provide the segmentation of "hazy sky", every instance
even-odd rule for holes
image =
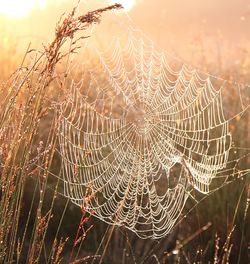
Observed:
[[[190,62],[196,54],[197,49],[195,48],[196,42],[204,48],[208,54],[211,54],[210,58],[212,62],[216,63],[218,59],[218,53],[220,53],[226,65],[234,64],[245,49],[250,51],[250,1],[246,0],[154,0],[137,0],[136,6],[130,11],[130,15],[133,19],[136,25],[149,35],[161,48],[168,50],[175,50],[176,54]],[[193,50],[189,47],[193,45]]]
[[[250,38],[250,1],[246,0],[154,0],[156,1],[148,0],[137,0],[137,4],[133,10],[131,10],[131,16],[133,16],[136,21],[147,28],[154,28],[159,27],[177,34],[176,29],[181,34],[186,34],[190,32],[194,33],[201,29],[205,30],[208,34],[212,34],[219,29],[224,35],[233,37],[237,36]]]
[[[147,33],[153,36],[156,41],[165,39],[162,35],[183,40],[191,35],[195,36],[201,33],[213,36],[219,32],[225,38],[231,41],[238,39],[246,39],[250,40],[250,0],[120,0],[121,3],[135,1],[136,3],[133,9],[129,12],[136,25],[143,29]],[[78,0],[48,0],[47,1],[57,5],[56,10],[53,10],[54,16],[44,14],[42,21],[51,20],[51,24],[54,23],[55,18],[64,11],[66,7],[65,2],[67,2],[73,6]],[[83,0],[81,1],[90,4],[97,1],[97,6],[103,6],[104,0]],[[40,20],[33,17],[32,20],[35,24],[40,24]],[[105,0],[112,2],[119,2],[119,0]],[[29,24],[32,24],[31,19]],[[31,0],[23,0],[27,1]]]
[[[136,26],[143,30],[159,47],[169,51],[173,51],[188,61],[193,60],[193,57],[197,50],[195,42],[201,42],[207,53],[208,49],[213,56],[215,47],[217,51],[227,54],[222,56],[225,59],[231,59],[232,63],[244,47],[250,51],[250,0],[149,0],[136,0],[136,5],[129,12]],[[47,8],[47,10],[37,10],[35,15],[23,19],[16,24],[10,20],[4,24],[0,22],[0,29],[2,33],[6,26],[14,35],[18,35],[18,41],[20,42],[24,39],[27,43],[34,36],[40,44],[43,41],[47,42],[48,36],[52,35],[54,31],[54,25],[62,13],[71,9],[74,4],[78,0],[47,0],[55,5],[53,8]],[[96,1],[98,7],[105,5],[104,0],[84,0],[88,5]],[[216,60],[216,55],[214,59],[211,55],[211,60]],[[234,52],[237,56],[233,56]]]

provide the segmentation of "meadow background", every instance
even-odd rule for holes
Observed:
[[[55,153],[56,141],[53,129],[53,110],[49,103],[55,99],[59,100],[62,92],[56,82],[50,81],[48,72],[44,75],[43,71],[35,71],[26,78],[25,72],[15,71],[35,57],[29,56],[22,65],[27,49],[43,50],[53,40],[56,24],[62,14],[71,10],[76,5],[74,1],[49,0],[44,8],[36,8],[24,17],[12,17],[0,14],[0,60],[1,110],[0,129],[1,156],[0,231],[0,263],[7,263],[175,263],[250,263],[250,214],[248,208],[250,196],[249,185],[250,181],[249,174],[240,179],[235,180],[199,203],[178,225],[170,235],[158,241],[142,240],[125,228],[111,227],[82,210],[61,195],[62,187],[52,173],[58,176],[60,168],[60,159]],[[177,56],[187,63],[197,68],[228,80],[235,80],[242,83],[250,84],[250,2],[242,0],[165,1],[138,0],[128,12],[136,25],[155,42],[157,46]],[[232,122],[231,128],[236,146],[250,146],[250,123],[248,111],[242,119]],[[105,6],[103,2],[87,0],[80,5],[81,14],[94,8]],[[225,107],[229,109],[238,107],[233,95]],[[42,166],[37,168],[32,161],[38,156]],[[40,78],[49,84],[42,87],[35,82]],[[249,158],[243,161],[243,168],[249,168],[250,162]],[[186,208],[192,207],[191,202]]]

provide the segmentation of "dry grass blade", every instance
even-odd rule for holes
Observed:
[[[54,79],[54,73],[56,66],[61,59],[78,49],[77,43],[79,39],[74,39],[76,33],[87,29],[90,25],[100,22],[101,16],[104,12],[112,10],[120,9],[121,5],[117,4],[93,11],[81,16],[76,16],[76,8],[56,25],[55,39],[46,47],[44,52],[39,52],[29,67],[24,65],[28,54],[34,51],[32,49],[28,50],[25,55],[21,67],[11,77],[7,84],[6,90],[10,92],[0,104],[0,143],[2,151],[1,156],[1,167],[0,186],[1,190],[0,199],[0,263],[6,263],[19,262],[36,263],[46,259],[45,238],[52,217],[52,213],[56,192],[51,202],[47,204],[51,208],[44,210],[45,204],[48,177],[55,150],[55,136],[56,124],[52,121],[49,134],[47,136],[44,151],[36,151],[42,147],[36,140],[42,135],[39,135],[39,128],[42,122],[51,110],[51,101],[47,92],[49,85]],[[22,215],[25,208],[23,208],[25,183],[31,176],[37,183],[40,191],[37,196],[36,189],[33,190],[34,194],[33,198],[38,197],[39,203],[33,202],[24,225],[24,230],[19,230],[20,222],[23,222]],[[66,242],[55,240],[54,245],[55,249],[52,250],[52,263],[60,263],[62,251]],[[66,52],[62,51],[63,46],[68,39],[72,42],[71,49]],[[35,166],[39,161],[44,169],[43,171],[39,168]],[[27,229],[34,231],[28,235]],[[31,215],[36,219],[31,221]],[[43,250],[44,254],[42,259]]]
[[[65,42],[69,39],[74,39],[75,34],[79,32],[79,31],[83,31],[87,29],[91,25],[100,22],[101,16],[103,13],[108,11],[122,8],[122,5],[118,4],[114,4],[105,8],[98,9],[94,11],[88,12],[87,14],[80,16],[76,17],[76,8],[74,8],[72,12],[61,21],[57,24],[54,41],[47,47],[45,47],[46,56],[48,61],[45,67],[44,71],[48,71],[52,75],[55,65],[64,57],[68,54],[61,54],[60,50]],[[75,52],[75,49],[79,49],[75,45],[69,52]],[[75,40],[72,44],[76,44]]]

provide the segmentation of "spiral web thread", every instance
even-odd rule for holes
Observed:
[[[212,180],[221,179],[224,183],[230,175],[238,175],[237,164],[241,158],[229,154],[234,150],[232,137],[229,131],[229,122],[246,111],[249,105],[248,97],[242,97],[243,92],[249,94],[249,88],[234,84],[238,93],[239,109],[238,113],[226,113],[222,105],[226,103],[223,97],[228,82],[202,73],[174,59],[166,53],[157,51],[152,42],[144,37],[139,31],[129,28],[126,41],[116,38],[105,51],[91,49],[90,53],[96,58],[85,67],[85,76],[79,82],[73,81],[70,94],[60,106],[59,115],[59,152],[62,156],[64,189],[65,195],[81,207],[85,203],[88,209],[94,210],[96,216],[107,223],[126,226],[142,238],[160,238],[170,233],[180,215],[187,200],[194,188],[204,194],[209,193]],[[91,199],[86,203],[85,193],[87,189],[92,191]]]

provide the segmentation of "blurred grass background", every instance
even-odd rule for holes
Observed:
[[[161,48],[165,49],[179,57],[184,61],[198,68],[229,80],[236,80],[243,83],[250,84],[250,26],[249,7],[245,1],[195,1],[191,3],[187,1],[177,1],[173,4],[169,1],[160,1],[156,4],[151,1],[140,0],[129,13],[136,24]],[[220,237],[219,246],[219,255],[225,254],[223,247],[234,225],[236,226],[230,239],[232,245],[230,263],[250,263],[250,218],[249,211],[246,212],[246,203],[250,200],[249,175],[243,179],[239,179],[211,195],[203,201],[185,217],[171,235],[159,241],[141,240],[136,235],[125,229],[115,227],[105,253],[104,263],[170,263],[174,262],[187,263],[201,262],[202,263],[215,262],[216,237]],[[51,0],[44,10],[34,9],[28,17],[20,18],[0,17],[0,82],[5,84],[10,75],[20,66],[26,49],[31,41],[33,49],[43,50],[43,43],[47,44],[54,34],[54,26],[63,12],[70,10],[73,5],[71,1],[56,2]],[[59,194],[55,201],[53,217],[46,236],[47,248],[51,247],[61,215],[65,212],[58,237],[70,238],[64,249],[64,263],[72,250],[74,238],[82,215],[81,210]],[[92,216],[86,225],[93,225],[92,229],[88,232],[78,256],[84,257],[102,253],[104,249],[110,227]],[[31,211],[31,219],[35,219],[35,212],[39,202],[37,190],[33,193],[37,182],[31,179],[25,183],[22,218],[20,231],[24,229],[26,219]],[[249,146],[249,113],[242,119],[231,124],[231,129],[234,133],[235,146]],[[46,191],[44,212],[50,206],[56,181],[52,176],[49,182],[49,187]],[[42,125],[37,141],[47,141],[45,131],[49,131],[52,115],[48,114],[46,121]],[[55,158],[50,169],[57,175],[60,165],[60,160]],[[28,249],[32,231],[31,227],[25,243]],[[183,247],[178,252],[174,251],[177,243],[184,243]],[[228,109],[239,102],[228,102]],[[250,160],[245,160],[244,167],[249,168]],[[34,199],[34,205],[30,212],[30,205]],[[98,6],[100,1],[93,4]],[[186,206],[191,208],[191,203]],[[7,92],[1,89],[3,94]]]

